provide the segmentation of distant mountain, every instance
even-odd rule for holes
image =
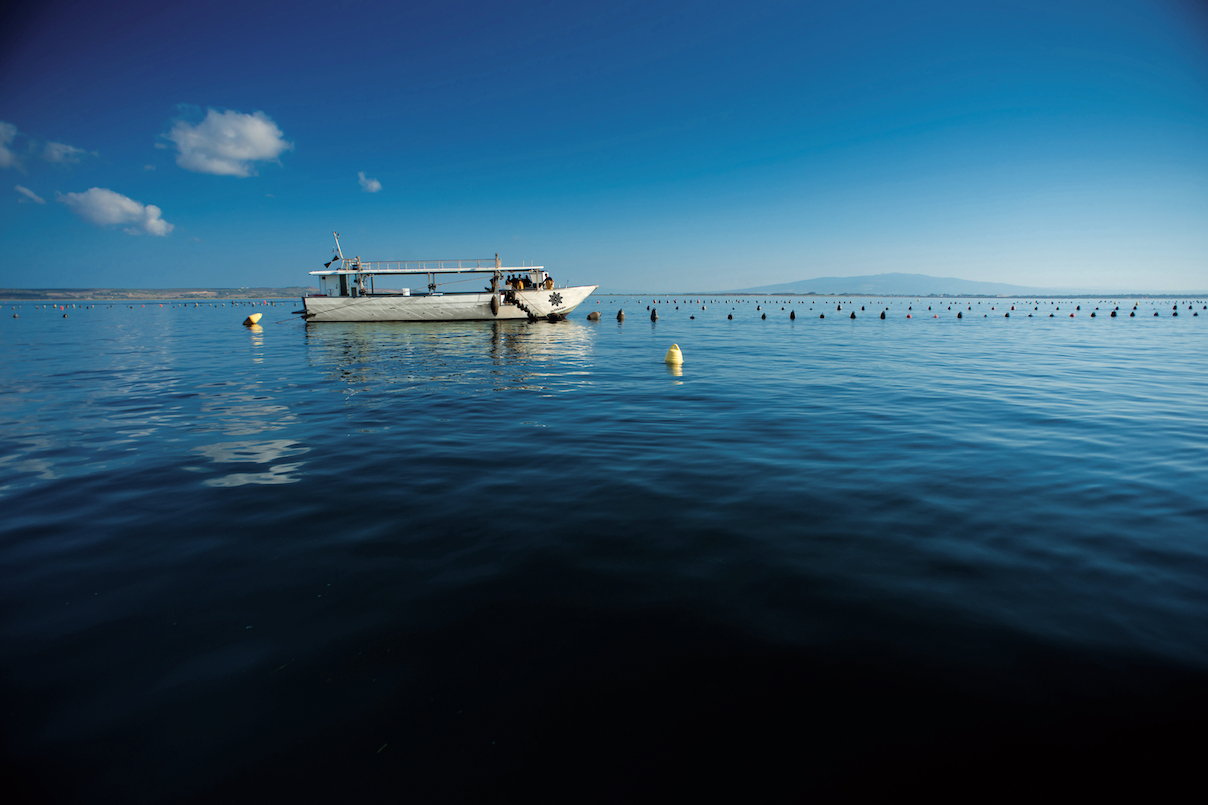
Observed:
[[[892,295],[1021,295],[1065,293],[1078,292],[1072,289],[1041,288],[990,282],[973,281],[956,278],[935,277],[922,274],[885,273],[881,274],[847,277],[822,277],[785,283],[733,290],[729,293],[794,293]]]

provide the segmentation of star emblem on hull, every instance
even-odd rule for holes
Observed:
[[[550,294],[549,301],[552,306],[559,306],[563,303],[563,299],[560,294],[555,292]]]

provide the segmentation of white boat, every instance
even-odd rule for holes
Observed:
[[[335,255],[322,270],[309,272],[319,280],[319,292],[302,298],[304,310],[298,312],[309,322],[420,321],[454,321],[507,319],[562,320],[599,286],[557,286],[542,266],[503,267],[498,257],[478,259],[369,261],[343,257],[337,233],[333,233],[335,240]],[[468,282],[480,283],[485,279],[487,283],[481,290],[441,291],[441,287]],[[420,277],[427,277],[426,290],[415,292],[401,283]]]

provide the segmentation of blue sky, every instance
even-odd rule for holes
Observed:
[[[637,290],[718,290],[814,277],[899,271],[1050,287],[1208,290],[1208,11],[1197,2],[884,2],[334,3],[80,4],[52,1],[16,6],[0,22],[0,207],[0,285],[162,287],[304,284],[330,253],[330,231],[339,230],[347,253],[377,259],[500,256],[544,264],[558,280]]]

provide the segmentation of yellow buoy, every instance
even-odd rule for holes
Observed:
[[[677,344],[673,344],[665,355],[665,363],[670,364],[683,364],[683,357],[680,349]]]
[[[254,313],[245,319],[243,323],[246,326],[251,326],[256,325],[261,318],[263,313]]]

